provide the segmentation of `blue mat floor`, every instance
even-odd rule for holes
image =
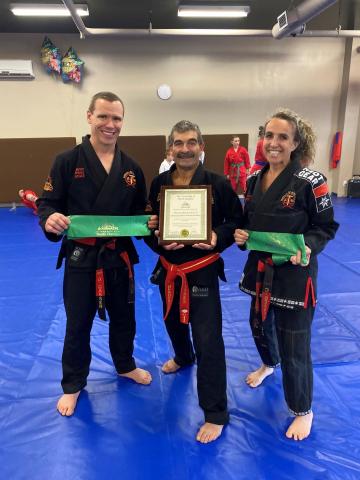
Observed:
[[[54,269],[59,246],[46,241],[32,213],[23,207],[14,211],[4,208],[0,209],[0,478],[12,480],[88,480],[109,479],[132,480],[272,480],[299,479],[360,480],[360,200],[335,199],[336,218],[341,225],[336,238],[320,256],[319,301],[313,327],[314,395],[314,424],[311,436],[301,443],[286,439],[284,432],[291,420],[283,397],[280,369],[257,389],[249,389],[244,382],[245,375],[260,364],[251,336],[248,321],[249,298],[238,290],[237,285],[246,256],[233,246],[224,255],[228,282],[221,285],[228,378],[228,394],[231,419],[221,438],[212,444],[202,445],[195,441],[195,434],[203,419],[196,395],[196,367],[186,369],[175,375],[166,376],[161,373],[161,364],[173,354],[164,329],[158,290],[147,281],[156,259],[141,241],[135,242],[142,262],[136,268],[137,290],[137,331],[135,354],[139,366],[149,369],[153,377],[152,386],[143,387],[116,377],[107,345],[108,325],[96,318],[92,333],[92,362],[88,385],[79,400],[75,416],[62,418],[54,408],[60,394],[61,356],[65,325],[65,316],[62,301],[62,272]]]

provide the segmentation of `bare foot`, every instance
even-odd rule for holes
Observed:
[[[147,371],[143,369],[139,368],[135,368],[135,369],[129,372],[121,374],[117,374],[121,377],[129,378],[130,379],[139,384],[145,385],[149,385],[151,383],[152,379],[151,374]]]
[[[196,439],[201,443],[209,443],[217,439],[221,434],[224,426],[222,425],[213,424],[208,422],[205,422],[200,429],[197,434]]]
[[[170,359],[164,363],[162,367],[162,372],[168,374],[177,372],[181,367],[172,359]]]
[[[74,414],[75,409],[79,395],[80,395],[80,391],[77,392],[73,394],[63,394],[60,398],[57,404],[57,409],[61,415],[66,416],[70,416]]]
[[[265,378],[273,373],[274,369],[275,368],[268,367],[263,364],[260,368],[255,371],[250,373],[246,378],[246,382],[250,387],[254,388],[258,387],[262,383]]]
[[[300,416],[296,416],[295,418],[289,427],[286,433],[286,438],[292,438],[297,441],[298,440],[302,440],[308,437],[310,433],[312,425],[313,417],[313,412],[308,413],[310,414]]]

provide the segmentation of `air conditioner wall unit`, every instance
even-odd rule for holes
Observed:
[[[0,60],[0,80],[31,80],[35,78],[33,71],[32,64],[32,60]]]

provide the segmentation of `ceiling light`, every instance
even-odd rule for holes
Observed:
[[[229,6],[219,5],[191,5],[181,4],[178,9],[178,16],[182,17],[223,18],[239,18],[246,17],[250,12],[250,6],[237,6],[233,5]]]
[[[45,16],[43,17],[53,16],[57,17],[70,16],[70,12],[66,6],[62,4],[34,4],[14,3],[10,3],[10,9],[14,15],[21,16]],[[89,14],[88,8],[87,4],[76,4],[74,5],[79,16],[88,16]]]

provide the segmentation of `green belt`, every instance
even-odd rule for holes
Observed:
[[[249,238],[246,243],[247,249],[267,252],[272,254],[272,259],[275,265],[279,265],[288,261],[292,255],[296,255],[297,251],[301,249],[301,263],[305,265],[308,263],[305,246],[304,237],[302,234],[279,233],[275,232],[248,231],[249,235]]]
[[[134,236],[147,236],[151,233],[147,226],[150,215],[120,216],[105,216],[83,215],[70,215],[69,217],[71,222],[67,231],[67,235],[69,239],[95,237],[111,237]]]

